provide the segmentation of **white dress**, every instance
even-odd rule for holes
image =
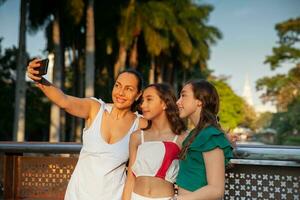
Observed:
[[[112,106],[104,103],[102,100],[97,100],[102,105],[94,120],[89,128],[83,130],[83,144],[76,167],[75,168],[68,185],[65,196],[65,200],[120,200],[122,195],[124,185],[126,177],[125,166],[129,156],[129,142],[130,134],[138,128],[139,119],[140,115],[137,114],[137,117],[127,134],[119,141],[113,144],[108,144],[101,136],[100,130],[102,121],[102,117],[105,110],[111,113]]]

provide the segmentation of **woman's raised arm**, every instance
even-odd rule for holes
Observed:
[[[70,114],[81,118],[87,119],[89,118],[94,107],[98,106],[97,102],[89,98],[79,98],[68,95],[67,95],[62,91],[54,85],[45,79],[40,75],[39,76],[39,72],[38,68],[40,67],[39,61],[41,61],[39,59],[35,59],[28,64],[27,69],[27,76],[34,81],[35,81],[36,84],[49,99],[58,106],[63,109]]]

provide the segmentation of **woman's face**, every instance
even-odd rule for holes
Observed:
[[[191,84],[188,84],[184,86],[180,94],[180,98],[177,101],[177,105],[179,109],[180,117],[183,118],[189,117],[195,113],[199,109],[201,109],[201,101],[195,98],[194,97],[193,89]]]
[[[156,89],[153,87],[148,87],[150,88],[146,88],[143,93],[141,107],[144,118],[148,120],[151,120],[157,116],[163,113],[165,108],[166,108],[165,104],[160,98],[157,93]]]
[[[130,108],[134,101],[138,99],[139,95],[140,95],[138,89],[138,80],[136,76],[130,73],[125,72],[121,74],[120,74],[117,79],[114,85],[112,93],[112,98],[114,105],[115,106],[119,109],[125,109]]]

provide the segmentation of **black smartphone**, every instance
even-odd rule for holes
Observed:
[[[39,60],[40,65],[39,70],[39,75],[43,76],[43,75],[47,74],[48,67],[49,59],[44,59],[40,61]]]

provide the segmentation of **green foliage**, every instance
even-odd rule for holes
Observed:
[[[27,83],[27,87],[26,98],[27,98],[26,105],[26,124],[25,137],[26,141],[49,141],[49,135],[50,113],[50,102],[40,90],[36,88],[36,86],[32,83]]]
[[[243,111],[243,116],[244,116],[241,124],[240,125],[240,126],[248,128],[252,130],[256,130],[258,128],[258,124],[256,124],[257,116],[255,111],[253,107],[250,105],[244,100],[243,101],[243,108],[242,113]]]
[[[216,88],[219,94],[220,100],[220,113],[219,111],[220,121],[222,126],[225,130],[230,129],[232,129],[236,127],[242,123],[244,119],[244,102],[241,97],[237,96],[234,92],[226,82],[221,80],[213,80],[212,82]]]
[[[192,68],[196,65],[200,66],[200,62],[203,67],[210,56],[210,52],[209,46],[221,38],[221,34],[217,28],[207,25],[208,16],[213,9],[213,7],[209,5],[201,5],[189,0],[154,1],[141,1],[131,0],[129,4],[124,8],[122,10],[120,25],[118,27],[118,37],[120,45],[127,49],[131,48],[135,37],[139,37],[139,47],[143,38],[146,49],[146,53],[151,55],[150,58],[154,56],[159,60],[164,60],[159,62],[175,63],[177,68],[182,68],[187,69]],[[140,51],[138,55],[142,55]],[[149,63],[151,61],[147,58]]]
[[[273,113],[269,112],[263,112],[265,113],[261,113],[256,119],[255,122],[254,122],[256,126],[255,128],[258,129],[264,129],[270,127],[271,121],[272,123]]]
[[[275,129],[277,132],[277,136],[276,140],[277,144],[290,144],[292,140],[293,141],[296,142],[300,139],[296,139],[300,137],[300,96],[298,96],[298,98],[291,103],[288,107],[287,111],[285,112],[281,112],[274,114],[270,127]],[[300,142],[296,144],[300,145]]]
[[[207,21],[210,13],[213,9],[213,7],[209,5],[196,4],[191,1],[174,0],[176,1],[171,1],[171,4],[177,17],[177,23],[186,30],[192,45],[191,53],[188,52],[181,48],[176,57],[179,58],[179,62],[182,63],[185,68],[193,67],[194,64],[205,63],[209,59],[210,51],[210,45],[215,44],[218,39],[221,39],[222,36],[218,29],[215,27],[207,25]],[[181,41],[176,38],[176,41]],[[178,42],[179,46],[180,48],[180,42]]]
[[[68,20],[72,22],[72,24],[77,25],[81,22],[84,15],[84,0],[73,0],[71,1],[63,1],[64,5],[63,6],[65,10],[65,13],[63,16],[65,16]],[[66,14],[67,12],[67,15],[64,15]]]
[[[288,136],[285,140],[283,144],[285,145],[300,146],[300,137],[299,135],[297,136]]]
[[[18,49],[15,47],[5,49],[4,53],[2,53],[1,42],[0,38],[0,87],[1,101],[0,108],[1,112],[0,123],[0,140],[12,140],[13,125],[14,113],[15,87],[15,75],[17,57]],[[46,141],[48,140],[49,110],[49,103],[41,92],[35,88],[31,87],[29,83],[27,88],[26,115],[26,132],[25,136],[26,140],[33,140]]]
[[[277,31],[277,33],[279,37],[279,47],[273,48],[273,55],[267,57],[266,61],[264,62],[270,64],[272,70],[278,67],[279,67],[281,63],[283,63],[287,61],[296,63],[300,61],[300,50],[298,44],[299,46],[300,36],[300,16],[299,18],[293,19],[288,20],[278,24],[275,27]]]
[[[221,38],[221,34],[217,28],[206,25],[213,7],[208,5],[201,5],[189,0],[174,0],[158,1],[130,0],[124,1],[116,0],[108,1],[94,1],[95,32],[96,56],[95,63],[96,67],[95,72],[95,92],[104,99],[110,99],[110,95],[114,70],[113,66],[118,56],[118,50],[121,44],[128,51],[133,48],[133,41],[138,41],[137,52],[139,65],[137,69],[143,73],[146,81],[149,73],[151,59],[156,62],[156,74],[164,72],[163,81],[168,81],[178,85],[190,78],[205,78],[212,72],[206,67],[206,62],[210,55],[210,46]],[[60,29],[60,36],[62,52],[70,52],[72,77],[68,87],[72,88],[71,95],[81,96],[82,86],[81,77],[84,77],[85,34],[86,0],[61,0],[28,0],[28,29],[31,34],[43,29],[48,42],[45,51],[52,52],[54,48],[52,27],[53,19],[59,19]],[[27,108],[26,131],[26,138],[30,140],[37,138],[43,141],[48,130],[49,121],[46,117],[42,121],[38,114],[43,113],[48,115],[49,103],[30,83],[27,95]],[[0,72],[2,78],[8,76],[10,71],[15,69],[12,64],[8,69]],[[12,91],[11,86],[6,91]]]
[[[178,42],[181,52],[186,56],[187,56],[191,55],[193,48],[191,41],[187,32],[185,28],[179,25],[176,25],[172,27],[171,28],[172,33]]]
[[[270,64],[272,70],[273,70],[281,66],[281,64],[289,62],[295,64],[295,67],[290,70],[287,74],[281,74],[271,77],[265,77],[257,81],[257,90],[265,90],[261,98],[265,101],[271,101],[275,103],[280,112],[274,114],[270,126],[277,131],[276,139],[276,143],[288,145],[294,144],[300,145],[299,137],[300,139],[300,92],[300,51],[299,47],[300,35],[300,17],[295,19],[291,19],[276,25],[276,29],[279,37],[278,47],[273,48],[273,53],[271,56],[267,56],[265,63]]]
[[[293,127],[293,132],[297,132],[300,136],[300,94],[297,99],[291,103],[288,107],[288,118],[289,122]]]
[[[294,62],[295,62],[299,61],[300,57],[300,50],[296,48],[283,44],[279,47],[273,48],[273,55],[271,56],[267,56],[265,63],[271,64],[270,65],[272,70],[273,70],[280,66],[281,63],[285,61]]]
[[[160,54],[162,51],[167,49],[169,45],[169,40],[166,38],[160,35],[160,34],[150,27],[145,27],[144,34],[145,42],[147,45],[147,49],[150,55],[156,56],[160,55]]]
[[[1,109],[0,125],[1,129],[0,130],[0,140],[10,140],[12,139],[14,112],[13,113],[14,107],[13,103],[15,95],[14,91],[15,85],[14,77],[13,73],[16,67],[17,53],[18,49],[14,47],[7,49],[6,48],[3,54],[2,51],[1,44],[2,38],[0,38],[0,90],[1,98],[0,111]]]
[[[275,69],[280,66],[284,63],[290,62],[295,64],[295,67],[290,70],[287,74],[281,74],[271,77],[265,77],[257,81],[257,89],[265,91],[261,97],[265,101],[270,101],[274,102],[279,110],[286,110],[287,106],[299,95],[300,85],[300,51],[299,47],[300,35],[300,30],[299,26],[300,22],[300,17],[295,19],[291,19],[276,25],[276,29],[279,37],[279,46],[273,49],[273,53],[271,56],[267,56],[265,62],[271,65],[271,69]]]

